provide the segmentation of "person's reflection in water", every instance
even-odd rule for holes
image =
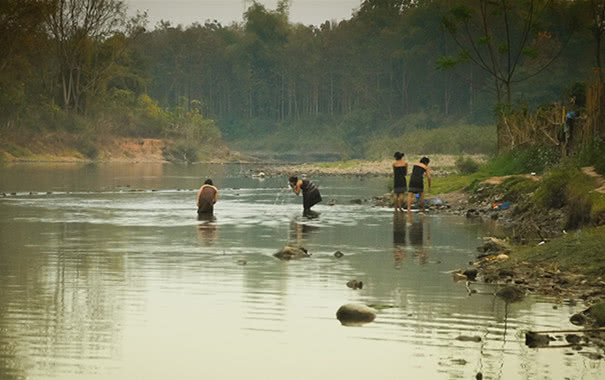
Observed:
[[[414,255],[418,260],[420,264],[426,264],[428,257],[428,248],[430,245],[430,224],[427,224],[427,234],[426,243],[424,240],[424,214],[417,215],[414,219],[411,214],[411,212],[408,216],[408,220],[411,224],[409,234],[409,238],[411,246],[414,247]]]
[[[400,269],[403,262],[407,255],[405,250],[406,240],[406,220],[403,214],[395,213],[393,217],[393,258],[394,256],[395,269]]]
[[[314,226],[303,223],[300,223],[297,219],[299,218],[294,218],[290,223],[290,235],[288,241],[292,245],[303,246],[308,237],[311,232],[319,230],[319,226]]]
[[[216,217],[211,214],[198,214],[198,220],[197,231],[198,239],[206,245],[208,246],[212,246],[216,240],[218,234],[217,231]]]

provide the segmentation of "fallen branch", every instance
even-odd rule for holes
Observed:
[[[605,327],[601,327],[599,328],[585,329],[565,330],[557,330],[537,331],[528,331],[528,333],[535,334],[556,333],[570,333],[581,332],[579,333],[586,332],[596,332],[600,331],[605,332]]]

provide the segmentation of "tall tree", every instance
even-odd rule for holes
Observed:
[[[112,36],[119,33],[126,33],[128,26],[125,3],[120,0],[50,0],[52,8],[48,15],[48,25],[54,41],[60,69],[59,77],[62,92],[63,108],[67,111],[83,111],[82,98],[87,91],[95,87],[104,74],[111,66],[115,60],[115,54],[124,50],[113,51],[108,57],[100,55],[99,45]],[[137,30],[136,26],[131,30]]]

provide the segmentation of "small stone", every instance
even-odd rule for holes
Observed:
[[[359,280],[351,280],[347,282],[346,286],[352,289],[362,289],[363,287],[363,282]]]
[[[333,253],[334,257],[339,258],[343,257],[344,255],[341,251],[337,251]]]
[[[237,262],[238,265],[242,265],[242,266],[247,264],[247,261],[244,259],[238,259]]]

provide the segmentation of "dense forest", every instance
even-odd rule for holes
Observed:
[[[273,11],[254,1],[244,14],[244,22],[225,25],[211,21],[185,26],[164,22],[149,27],[144,13],[128,18],[125,2],[118,0],[3,0],[0,9],[0,134],[28,136],[61,129],[93,139],[102,134],[180,139],[179,149],[195,151],[201,143],[211,147],[223,138],[243,150],[333,152],[343,156],[379,156],[387,142],[398,141],[406,150],[432,150],[453,153],[491,152],[495,147],[495,113],[497,109],[536,106],[565,101],[574,94],[580,100],[586,81],[600,73],[605,29],[605,5],[602,0],[465,0],[364,0],[349,20],[309,26],[288,22],[289,1],[281,0]]]

